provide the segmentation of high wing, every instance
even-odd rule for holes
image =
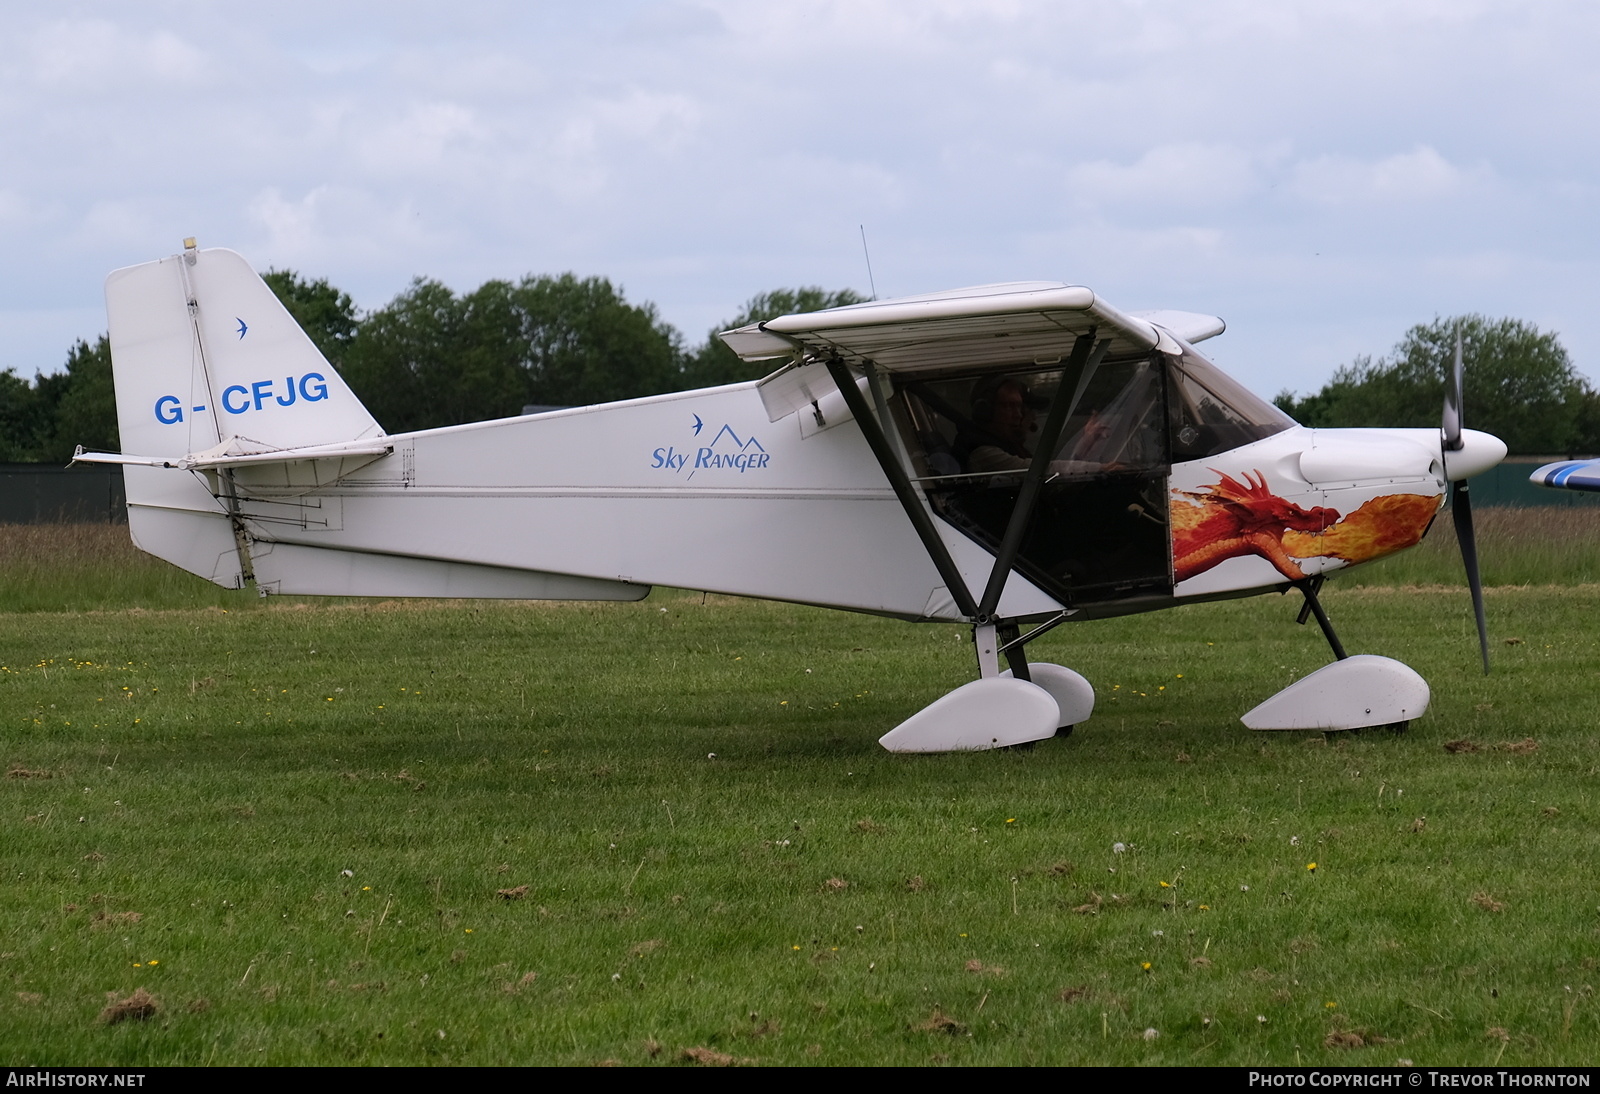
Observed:
[[[913,373],[1050,363],[1066,359],[1078,338],[1093,331],[1109,357],[1159,350],[1180,353],[1179,339],[1192,342],[1221,333],[1225,326],[1218,317],[1171,311],[1129,314],[1112,307],[1088,288],[1055,282],[1012,282],[867,303],[810,313],[788,315],[723,333],[720,337],[743,359],[753,361],[790,356],[790,362],[761,382],[760,392],[771,421],[777,421],[835,390],[822,363],[831,358],[858,367],[869,363],[888,372]]]
[[[1579,461],[1561,461],[1541,466],[1530,475],[1530,481],[1543,486],[1588,492],[1600,492],[1600,459]]]

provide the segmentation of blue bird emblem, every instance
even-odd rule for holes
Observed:
[[[241,318],[236,317],[238,328],[239,337],[241,341],[247,332],[248,327],[244,320]]]

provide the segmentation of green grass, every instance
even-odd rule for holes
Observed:
[[[1600,584],[1600,508],[1543,508],[1531,509],[1485,508],[1473,513],[1482,577],[1485,585]],[[1390,586],[1398,585],[1465,584],[1464,570],[1450,511],[1441,512],[1423,542],[1417,547],[1358,568],[1335,579],[1342,584]]]
[[[1595,739],[1597,589],[1491,588],[1495,675],[1481,676],[1465,591],[1333,587],[1324,596],[1349,648],[1401,657],[1434,685],[1434,707],[1405,734],[1252,734],[1236,716],[1329,657],[1315,628],[1294,626],[1295,600],[1269,597],[1059,628],[1034,653],[1082,670],[1098,687],[1098,712],[1077,734],[1026,751],[923,757],[884,754],[874,738],[972,673],[970,646],[961,630],[664,591],[634,605],[220,603],[162,610],[115,608],[115,587],[94,607],[0,613],[0,817],[7,828],[0,906],[0,1054],[13,1064],[681,1063],[686,1048],[778,1063],[1594,1063],[1600,1038]],[[161,1005],[150,1021],[101,1022],[101,1008],[144,987]],[[1354,1030],[1363,1048],[1324,1044]]]
[[[0,612],[85,611],[127,608],[162,608],[220,606],[247,606],[258,599],[253,592],[222,589],[133,548],[126,525],[96,524],[0,525]]]

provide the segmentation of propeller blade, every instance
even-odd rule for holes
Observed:
[[[1464,381],[1461,334],[1457,329],[1452,377],[1447,384],[1441,426],[1444,451],[1459,451],[1462,447],[1461,433],[1463,420]]]
[[[1451,491],[1452,516],[1466,571],[1473,604],[1485,675],[1489,673],[1489,654],[1482,584],[1480,575],[1471,514],[1468,486],[1465,479],[1452,484]]]
[[[1488,641],[1481,580],[1472,521],[1468,486],[1466,478],[1451,482],[1451,500],[1452,516],[1472,597],[1485,675],[1489,673]],[[1455,348],[1452,373],[1447,384],[1441,424],[1442,449],[1444,453],[1461,451],[1464,446],[1463,436],[1464,370],[1461,332],[1458,326],[1456,331]]]

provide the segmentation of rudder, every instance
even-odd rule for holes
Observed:
[[[225,468],[203,476],[187,469],[197,458],[238,456],[381,438],[385,433],[260,277],[238,253],[223,249],[198,250],[190,246],[182,254],[112,272],[105,286],[122,455],[105,458],[124,464],[131,538],[142,549],[220,585],[237,588],[252,576],[242,530],[228,510]]]

